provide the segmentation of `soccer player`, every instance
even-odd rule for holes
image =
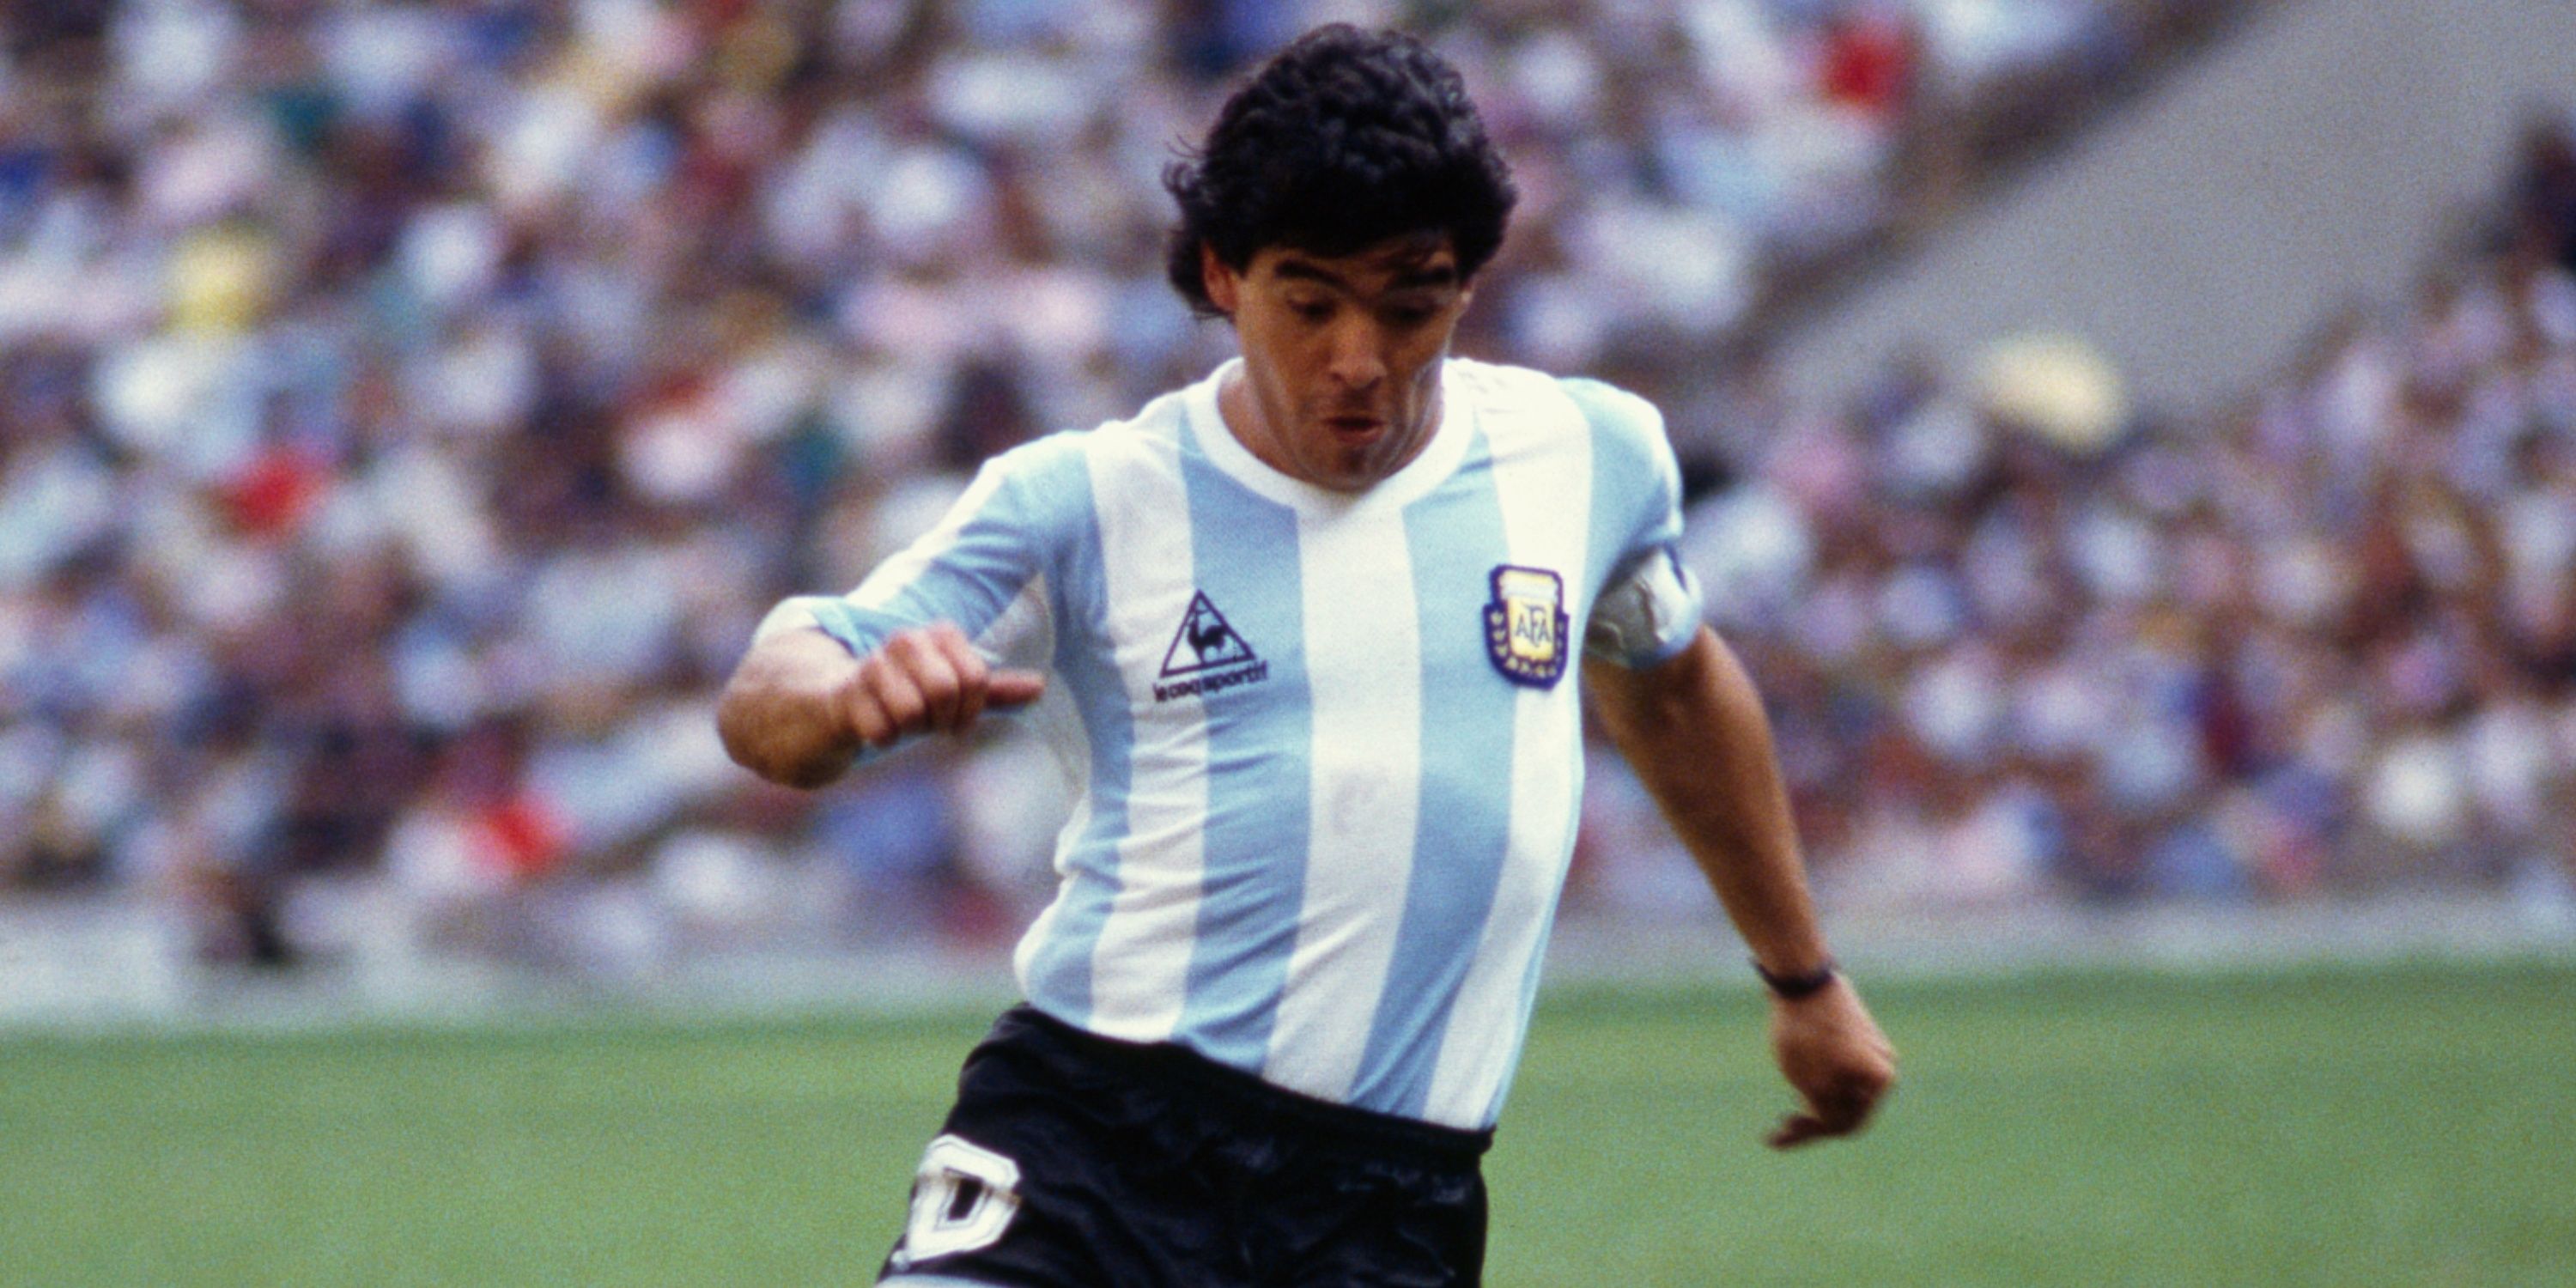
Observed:
[[[1454,70],[1410,37],[1334,26],[1308,33],[1227,102],[1201,149],[1166,177],[1180,208],[1169,275],[1193,306],[1234,326],[1242,357],[1120,422],[1028,443],[988,462],[943,522],[847,595],[791,598],[765,620],[720,704],[728,750],[768,779],[814,787],[913,733],[965,730],[990,709],[1027,705],[1082,786],[1055,853],[1061,889],[1015,953],[1024,996],[966,1060],[955,1108],[921,1160],[909,1219],[881,1282],[906,1285],[1452,1285],[1479,1281],[1487,1220],[1480,1166],[1520,1048],[1573,835],[1583,765],[1576,677],[1714,885],[1774,992],[1771,1034],[1781,1068],[1806,1105],[1771,1136],[1779,1147],[1856,1131],[1894,1080],[1891,1049],[1829,957],[1814,917],[1761,703],[1675,563],[1679,482],[1656,411],[1614,387],[1451,357],[1450,339],[1504,230],[1514,191]]]

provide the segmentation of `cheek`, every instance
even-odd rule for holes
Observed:
[[[1316,365],[1295,341],[1295,337],[1274,334],[1264,344],[1243,346],[1246,372],[1267,417],[1281,428],[1296,423],[1301,409],[1306,405],[1317,383],[1311,373]]]
[[[1445,344],[1431,344],[1405,354],[1407,385],[1417,399],[1426,398],[1437,387],[1441,369],[1440,360],[1445,352]]]
[[[1454,333],[1454,325],[1426,327],[1416,334],[1404,337],[1394,347],[1398,365],[1419,383],[1434,379]]]
[[[1289,369],[1295,365],[1292,351],[1293,339],[1281,327],[1265,319],[1265,325],[1239,327],[1240,352],[1247,368],[1260,386],[1273,391],[1285,380]]]

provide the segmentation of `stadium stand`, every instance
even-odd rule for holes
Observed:
[[[1233,70],[1317,16],[1406,17],[1387,5],[965,3],[252,5],[140,0],[25,10],[0,91],[0,892],[116,892],[187,907],[209,958],[282,964],[299,955],[291,893],[347,877],[389,890],[423,940],[516,960],[580,965],[583,947],[918,934],[989,943],[1024,909],[1052,808],[1018,742],[934,749],[817,801],[751,785],[714,745],[709,696],[763,607],[788,590],[844,584],[941,508],[973,461],[1048,428],[1091,423],[1215,361],[1223,334],[1191,323],[1159,279],[1160,167]],[[2382,879],[2493,880],[2527,854],[2566,853],[2568,742],[2566,550],[2546,534],[2570,498],[2567,279],[2523,261],[2473,269],[2417,315],[2362,325],[2207,440],[2154,429],[2090,455],[2055,448],[1985,417],[1973,392],[1900,371],[1841,416],[1800,416],[1700,394],[1707,361],[1805,287],[1943,213],[1960,190],[2108,100],[2094,92],[2189,45],[2229,4],[2098,0],[1719,0],[1682,7],[1523,0],[1450,12],[1441,34],[1520,165],[1524,215],[1475,315],[1474,352],[1604,372],[1662,400],[1684,444],[1777,440],[1759,464],[1694,453],[1712,581],[1782,707],[1808,827],[1837,887],[1953,898],[2303,890]],[[2069,729],[2068,705],[2117,694],[2121,756]],[[2473,421],[2483,457],[2453,469],[2444,430]],[[1601,834],[1635,825],[1602,773]],[[1616,901],[1619,865],[1596,863],[1588,891]],[[2363,852],[2411,856],[2398,873],[2356,871]],[[2344,845],[2370,827],[2405,849]]]

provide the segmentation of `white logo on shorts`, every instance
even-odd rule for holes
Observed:
[[[941,1135],[930,1143],[917,1170],[903,1243],[892,1258],[897,1267],[989,1246],[1001,1237],[1018,1211],[1020,1170],[1013,1160],[953,1135]]]

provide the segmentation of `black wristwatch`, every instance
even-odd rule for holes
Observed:
[[[1757,958],[1751,963],[1756,974],[1775,997],[1785,1001],[1796,1001],[1812,995],[1824,989],[1837,977],[1837,965],[1830,957],[1812,972],[1791,976],[1775,974],[1763,966]]]

